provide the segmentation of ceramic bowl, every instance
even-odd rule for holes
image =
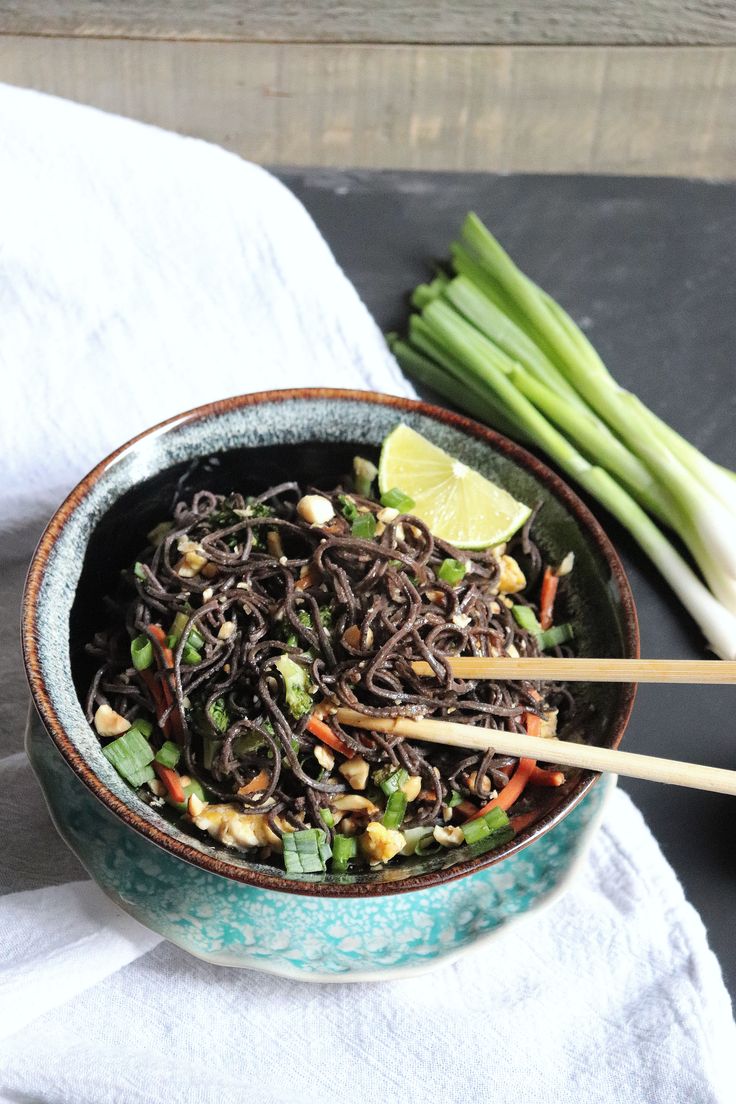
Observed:
[[[377,977],[419,969],[463,950],[540,903],[565,882],[585,846],[605,793],[591,772],[573,772],[563,787],[545,793],[535,820],[505,846],[489,852],[464,847],[355,875],[290,877],[276,867],[253,863],[243,854],[209,843],[143,803],[107,762],[79,704],[90,673],[82,646],[100,626],[102,598],[144,542],[144,534],[167,512],[176,489],[256,492],[284,477],[333,486],[347,470],[356,451],[369,455],[401,420],[531,504],[542,501],[534,532],[545,558],[555,563],[572,549],[576,565],[564,615],[575,623],[577,652],[594,656],[637,656],[637,621],[631,593],[618,557],[590,512],[561,480],[522,448],[468,419],[422,403],[372,393],[307,389],[248,395],[202,407],[149,430],[107,458],[77,486],[50,521],[32,561],[23,601],[23,647],[36,716],[28,727],[28,752],[59,831],[105,892],[139,920],[187,950],[212,961],[312,979]],[[580,686],[575,690],[591,710],[586,740],[603,746],[618,746],[633,703],[633,686]]]

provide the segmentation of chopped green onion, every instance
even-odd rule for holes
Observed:
[[[130,646],[131,658],[135,669],[141,671],[146,669],[152,665],[154,657],[152,643],[146,635],[141,634],[132,641]]]
[[[332,847],[333,852],[331,870],[336,873],[342,873],[346,871],[349,861],[355,858],[357,854],[357,844],[355,838],[337,834],[334,837]]]
[[[148,543],[154,546],[158,546],[163,540],[166,535],[172,530],[174,522],[170,521],[163,521],[150,530],[147,536]]]
[[[226,731],[230,724],[230,719],[226,707],[224,699],[220,696],[210,704],[208,711],[209,717],[217,730],[222,733]]]
[[[561,625],[551,627],[544,631],[537,633],[537,641],[539,648],[543,651],[555,646],[565,643],[572,639],[574,635],[573,629],[569,622]]]
[[[142,564],[139,562],[135,562],[133,570],[135,575],[140,581],[145,581],[147,577]]]
[[[155,761],[169,768],[175,768],[180,760],[181,750],[179,746],[172,741],[167,740],[155,754]]]
[[[356,456],[353,461],[354,480],[356,492],[363,497],[370,497],[373,482],[378,475],[378,471],[375,465],[370,461],[360,456]]]
[[[408,513],[415,505],[415,501],[398,487],[394,487],[381,495],[380,501],[383,506],[398,510],[400,514]]]
[[[103,749],[103,754],[123,778],[134,786],[138,786],[154,777],[154,771],[149,767],[154,758],[154,753],[147,740],[138,728],[133,726]]]
[[[327,807],[322,807],[320,810],[320,814],[321,818],[327,827],[334,827],[334,817],[333,813],[331,809]]]
[[[407,806],[407,797],[400,789],[389,794],[386,804],[382,822],[386,828],[395,829],[399,827],[403,820]]]
[[[491,843],[495,846],[499,846],[512,838],[515,834],[505,811],[500,806],[496,806],[484,815],[466,822],[461,826],[465,842],[470,845],[482,841]]]
[[[341,508],[341,512],[348,522],[353,522],[359,515],[357,507],[354,501],[346,495],[339,495],[338,498]]]
[[[465,576],[468,566],[466,562],[450,558],[446,558],[441,564],[438,573],[438,578],[452,586],[457,586]]]
[[[462,794],[455,790],[451,790],[449,798],[446,803],[449,808],[454,808],[462,802],[463,798]]]
[[[293,717],[297,719],[311,711],[313,703],[308,690],[309,683],[306,670],[284,653],[276,661],[274,665],[281,675],[284,682],[286,702]]]
[[[222,738],[209,735],[205,735],[203,738],[203,765],[206,770],[211,772],[214,760],[219,751],[222,744]],[[233,746],[234,754],[238,754],[235,748],[236,740]]]
[[[326,860],[333,854],[327,842],[324,830],[313,828],[283,834],[283,855],[287,873],[317,873],[326,871]]]
[[[519,626],[529,632],[534,633],[541,633],[541,626],[539,620],[531,607],[521,604],[514,604],[511,611]]]
[[[374,538],[377,523],[375,517],[371,512],[360,513],[352,523],[351,528],[352,535],[356,538],[370,540]]]
[[[188,665],[194,665],[199,664],[202,660],[202,656],[191,644],[187,642],[184,647],[182,655],[182,661]]]
[[[151,722],[144,718],[137,718],[132,724],[130,728],[139,731],[144,738],[149,739],[152,735],[154,726]]]
[[[175,617],[171,627],[170,634],[168,640],[173,642],[168,645],[173,648],[178,644],[189,620],[190,614],[183,612],[178,612]],[[187,641],[193,648],[198,650],[202,648],[205,642],[203,637],[195,628],[191,628],[187,636]]]
[[[422,826],[420,827],[411,827],[403,830],[405,842],[401,852],[402,855],[408,856],[416,853],[421,854],[425,845],[429,840],[433,840],[433,828]]]
[[[201,801],[206,802],[208,800],[206,792],[198,780],[193,779],[187,784],[182,786],[185,797],[183,802],[177,802],[167,793],[166,798],[167,802],[173,807],[180,811],[186,811],[189,797],[195,794]]]
[[[407,771],[403,768],[399,768],[382,778],[375,776],[384,794],[388,797],[393,793],[400,791],[402,787],[407,781],[409,776]]]

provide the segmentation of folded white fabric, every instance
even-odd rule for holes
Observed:
[[[0,1096],[7,1101],[85,1102],[254,1100],[316,1104],[339,1093],[370,1102],[505,1098],[545,1101],[727,1102],[725,1073],[736,1039],[729,1001],[703,927],[635,808],[616,792],[579,878],[564,898],[477,952],[427,977],[380,985],[307,987],[262,975],[211,967],[158,940],[103,899],[54,833],[20,748],[24,698],[19,661],[0,651],[1,705],[0,809],[5,823],[0,908]],[[200,402],[261,387],[327,384],[411,393],[367,313],[299,202],[268,174],[214,147],[30,92],[0,86],[0,362],[5,388],[0,420],[5,475],[0,496],[5,562],[27,552],[34,527],[78,477],[117,444],[154,421]],[[12,623],[21,571],[7,566],[0,575],[0,616]]]

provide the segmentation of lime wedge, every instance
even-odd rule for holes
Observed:
[[[515,499],[505,490],[453,457],[404,424],[400,424],[383,441],[379,467],[379,485],[382,495],[395,488],[399,488],[413,499],[415,504],[411,511],[425,523],[433,534],[461,548],[478,549],[503,543],[524,524],[530,514],[530,508]]]

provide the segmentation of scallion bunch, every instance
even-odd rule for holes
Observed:
[[[415,290],[406,340],[391,336],[391,348],[405,371],[459,407],[510,436],[545,451],[555,463],[599,501],[629,530],[705,634],[710,648],[723,658],[736,659],[736,474],[713,463],[613,379],[591,343],[568,314],[518,268],[477,216],[469,213],[451,250],[453,275],[442,274]],[[663,532],[663,527],[679,535],[702,574],[702,578]]]

